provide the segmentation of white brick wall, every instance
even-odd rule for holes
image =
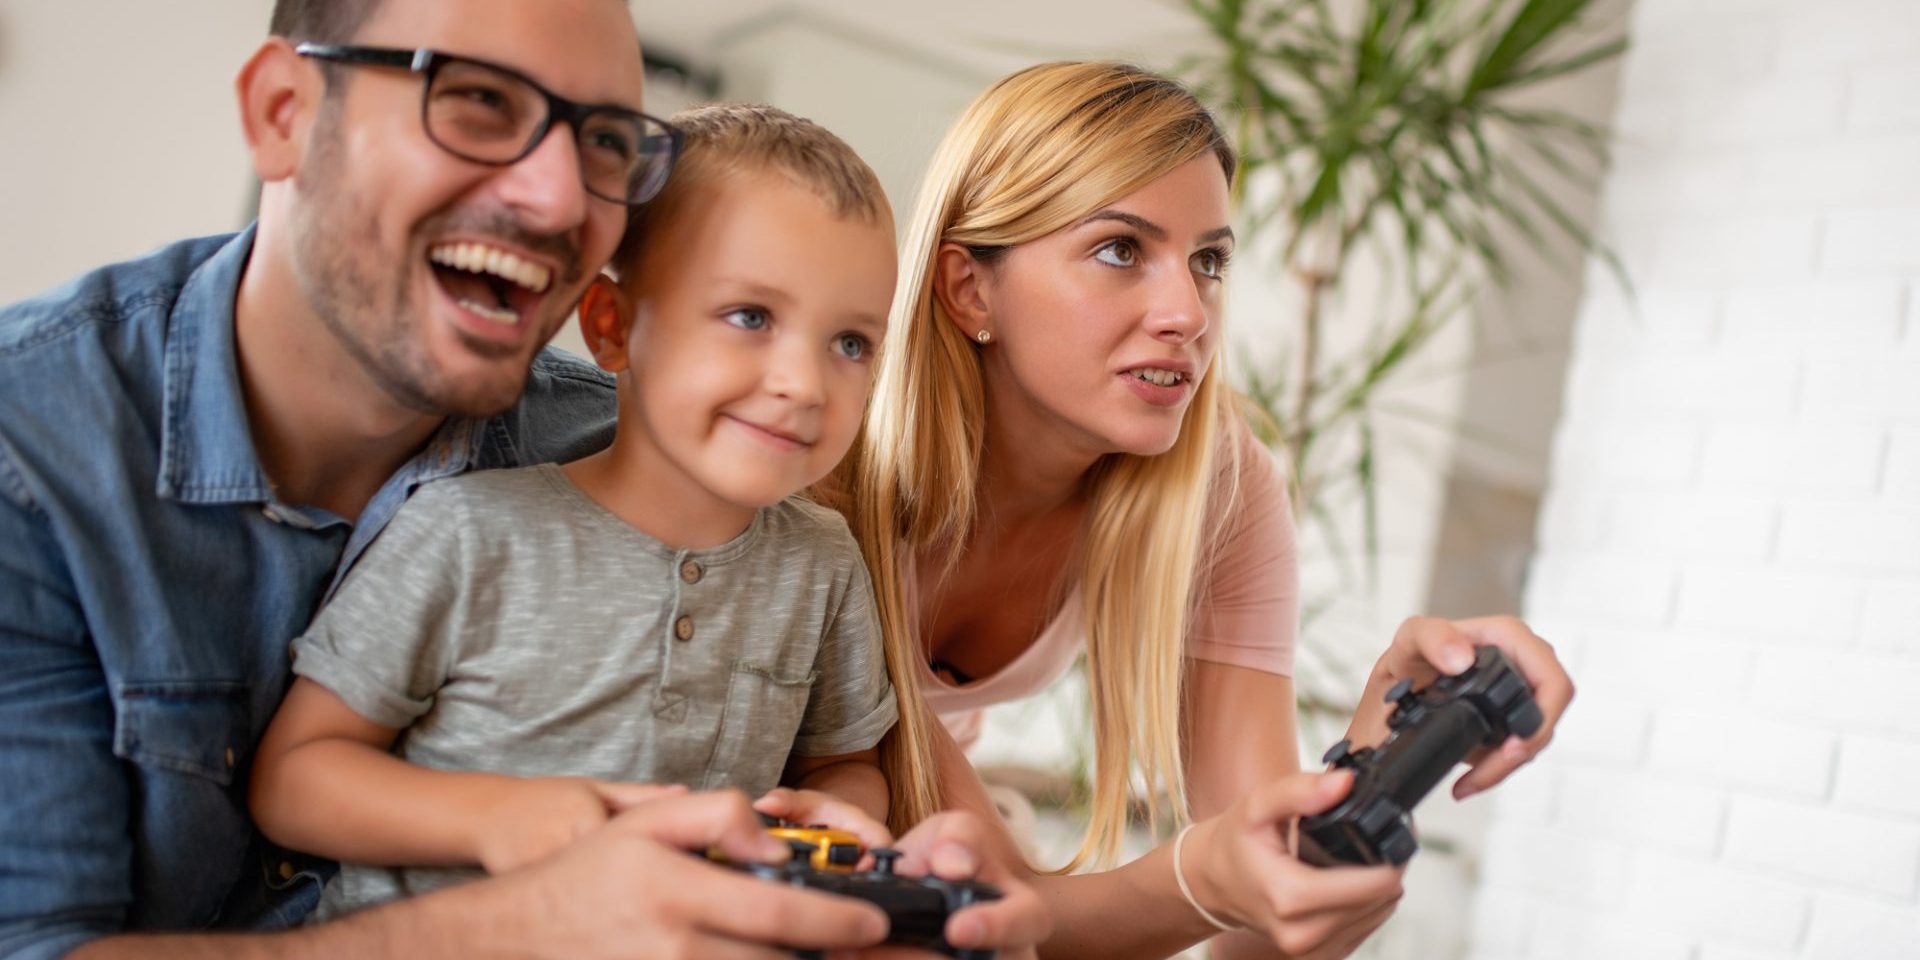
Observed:
[[[1909,0],[1639,0],[1617,118],[1624,142],[1608,184],[1602,226],[1634,273],[1638,299],[1630,302],[1596,272],[1581,316],[1527,602],[1528,615],[1563,646],[1582,691],[1552,750],[1509,791],[1498,791],[1471,936],[1476,960],[1673,957],[1677,960],[1913,960],[1920,957],[1920,95],[1920,2]]]

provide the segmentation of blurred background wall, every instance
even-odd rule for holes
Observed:
[[[1693,960],[1891,960],[1920,957],[1920,717],[1911,706],[1920,682],[1920,330],[1920,3],[1861,0],[1638,0],[1617,117],[1621,147],[1605,193],[1604,221],[1638,285],[1637,303],[1594,281],[1582,305],[1526,611],[1568,658],[1582,691],[1554,749],[1525,777],[1497,795],[1476,917],[1474,957]]]
[[[1620,127],[1623,141],[1599,221],[1627,262],[1637,297],[1600,272],[1584,277],[1571,244],[1514,242],[1512,284],[1482,293],[1392,398],[1418,415],[1387,426],[1378,464],[1382,541],[1373,576],[1319,532],[1302,542],[1303,579],[1316,611],[1302,638],[1299,685],[1314,698],[1348,701],[1401,617],[1520,609],[1567,654],[1583,693],[1549,759],[1490,796],[1458,805],[1437,794],[1421,811],[1428,850],[1412,864],[1407,901],[1365,955],[1390,958],[1646,957],[1724,960],[1920,957],[1920,729],[1905,699],[1920,683],[1920,413],[1913,285],[1920,263],[1920,5],[1892,0],[1640,0],[1627,20],[1622,0],[1612,23],[1635,41],[1625,67],[1577,75],[1542,91],[1557,107]],[[248,219],[253,190],[233,112],[231,76],[264,32],[267,5],[259,0],[0,0],[0,303],[182,236],[235,229]],[[920,169],[952,117],[994,78],[1028,63],[1065,56],[1117,56],[1169,70],[1207,41],[1180,5],[1152,0],[982,0],[962,6],[865,0],[632,5],[650,57],[648,108],[662,114],[711,98],[766,100],[817,120],[847,138],[878,170],[902,222],[909,216]],[[1300,296],[1267,241],[1238,253],[1230,286],[1231,354],[1244,371],[1280,365]],[[1047,701],[1007,707],[991,719],[980,762],[1062,772],[1087,749],[1072,682]],[[1328,335],[1338,346],[1364,340],[1386,297],[1364,267],[1339,293]],[[1316,757],[1344,724],[1325,714],[1304,725],[1305,754]],[[1596,195],[1574,189],[1561,198],[1584,223],[1596,218]]]

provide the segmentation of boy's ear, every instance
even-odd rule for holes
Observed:
[[[285,38],[269,37],[246,62],[234,80],[243,130],[255,174],[262,183],[274,183],[293,177],[306,148],[313,121],[326,92],[324,80],[319,71],[310,67]]]
[[[991,314],[986,279],[987,266],[978,261],[966,247],[957,243],[947,242],[941,244],[935,253],[933,291],[942,309],[968,340],[975,340],[982,331],[992,335]]]
[[[611,278],[603,273],[595,277],[581,298],[577,311],[582,336],[596,363],[607,371],[618,374],[629,367],[628,337],[632,315],[631,304],[626,292]]]

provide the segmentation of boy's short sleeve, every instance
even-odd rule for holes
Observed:
[[[885,653],[875,610],[871,581],[850,536],[846,542],[851,554],[851,576],[836,608],[829,610],[815,664],[816,678],[792,753],[797,756],[818,757],[858,752],[875,746],[898,719],[895,695],[887,675]]]
[[[460,625],[460,596],[466,585],[465,518],[454,484],[428,484],[403,506],[369,548],[294,646],[294,672],[326,687],[369,722],[396,729],[407,727],[431,708],[434,696],[444,682]]]

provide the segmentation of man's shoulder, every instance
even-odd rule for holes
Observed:
[[[232,234],[182,240],[160,248],[141,257],[96,268],[30,298],[0,308],[0,360],[8,359],[101,327],[158,318],[162,323],[194,270],[235,238]]]
[[[613,376],[559,348],[547,347],[537,354],[529,372],[525,390],[516,404],[499,418],[516,453],[504,462],[524,465],[570,461],[604,449],[611,441],[617,403]]]

